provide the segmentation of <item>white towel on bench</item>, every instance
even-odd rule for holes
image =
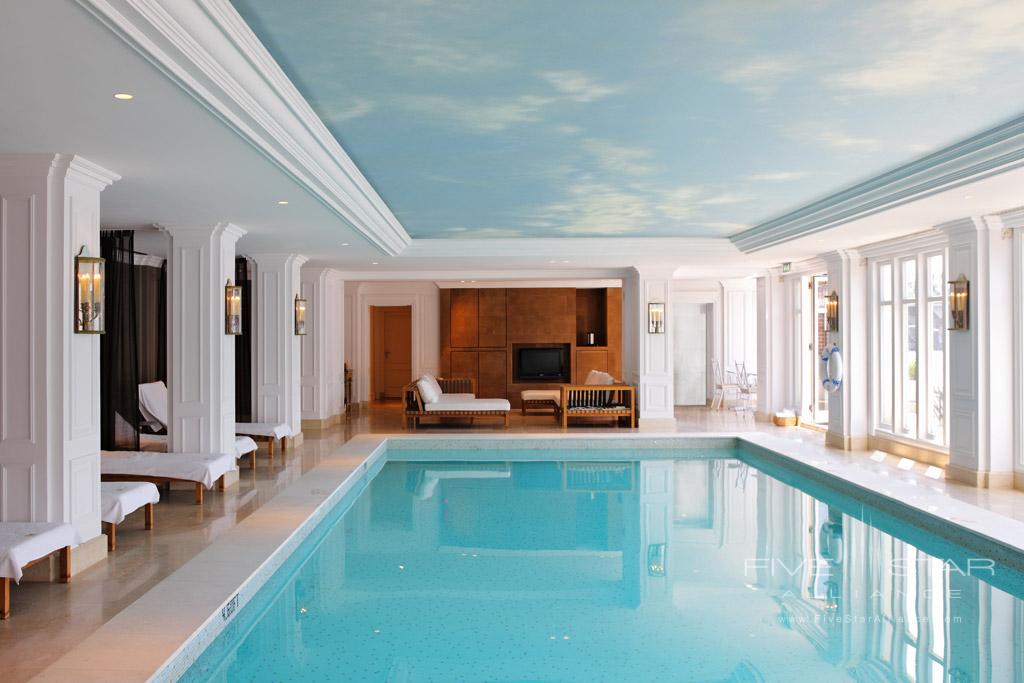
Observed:
[[[158,503],[160,499],[159,491],[155,484],[148,482],[101,482],[101,521],[112,524],[120,524],[125,518],[129,514],[148,504]]]
[[[71,524],[30,522],[0,522],[0,577],[12,578],[16,583],[20,581],[23,567],[29,563],[45,556],[66,546],[78,546],[82,541],[79,531]]]
[[[176,479],[201,483],[209,490],[224,473],[236,470],[236,454],[154,453],[126,451],[101,451],[101,475],[135,476]]]
[[[236,423],[235,430],[236,434],[254,436],[272,437],[277,439],[290,437],[292,434],[289,424],[259,423]]]

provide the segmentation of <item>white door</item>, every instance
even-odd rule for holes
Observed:
[[[674,302],[672,306],[672,316],[674,344],[674,369],[675,401],[676,405],[706,405],[707,390],[706,325],[705,305],[694,303]]]

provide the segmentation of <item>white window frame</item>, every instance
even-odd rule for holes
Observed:
[[[948,454],[949,434],[949,339],[946,331],[942,369],[928,369],[927,349],[930,342],[930,318],[929,303],[940,300],[945,301],[945,286],[940,297],[929,297],[927,262],[930,256],[943,255],[943,280],[948,279],[948,253],[941,235],[926,234],[865,248],[868,258],[869,345],[870,355],[869,400],[870,434],[887,439]],[[904,360],[902,340],[905,303],[914,303],[917,308],[917,359],[918,367],[916,432],[912,435],[902,430],[903,407],[903,374]],[[881,359],[880,354],[880,315],[882,303],[879,288],[879,270],[884,263],[892,266],[892,294],[890,303],[893,311],[892,340],[885,340],[893,349],[891,382],[893,412],[891,425],[881,417],[880,383],[887,380],[880,376]],[[941,442],[927,438],[927,423],[929,371],[942,372],[946,411]],[[905,299],[903,293],[903,263],[913,259],[916,264],[916,290],[913,299]]]

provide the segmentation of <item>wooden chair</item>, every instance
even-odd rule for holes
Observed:
[[[631,429],[636,427],[635,402],[635,388],[627,384],[611,384],[607,385],[586,384],[582,385],[561,385],[561,420],[563,429],[567,428],[569,419],[573,417],[608,417],[616,420],[620,417],[629,417]]]

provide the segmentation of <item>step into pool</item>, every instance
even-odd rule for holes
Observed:
[[[437,458],[437,451],[403,452],[401,461],[389,460],[362,489],[353,491],[317,528],[186,672],[185,681],[792,681],[1024,681],[1024,590],[1019,569],[956,544],[885,510],[864,505],[842,491],[805,478],[758,455],[732,449],[688,449],[684,451],[628,452],[546,453],[550,459],[477,457],[472,451],[459,451],[461,461]]]

